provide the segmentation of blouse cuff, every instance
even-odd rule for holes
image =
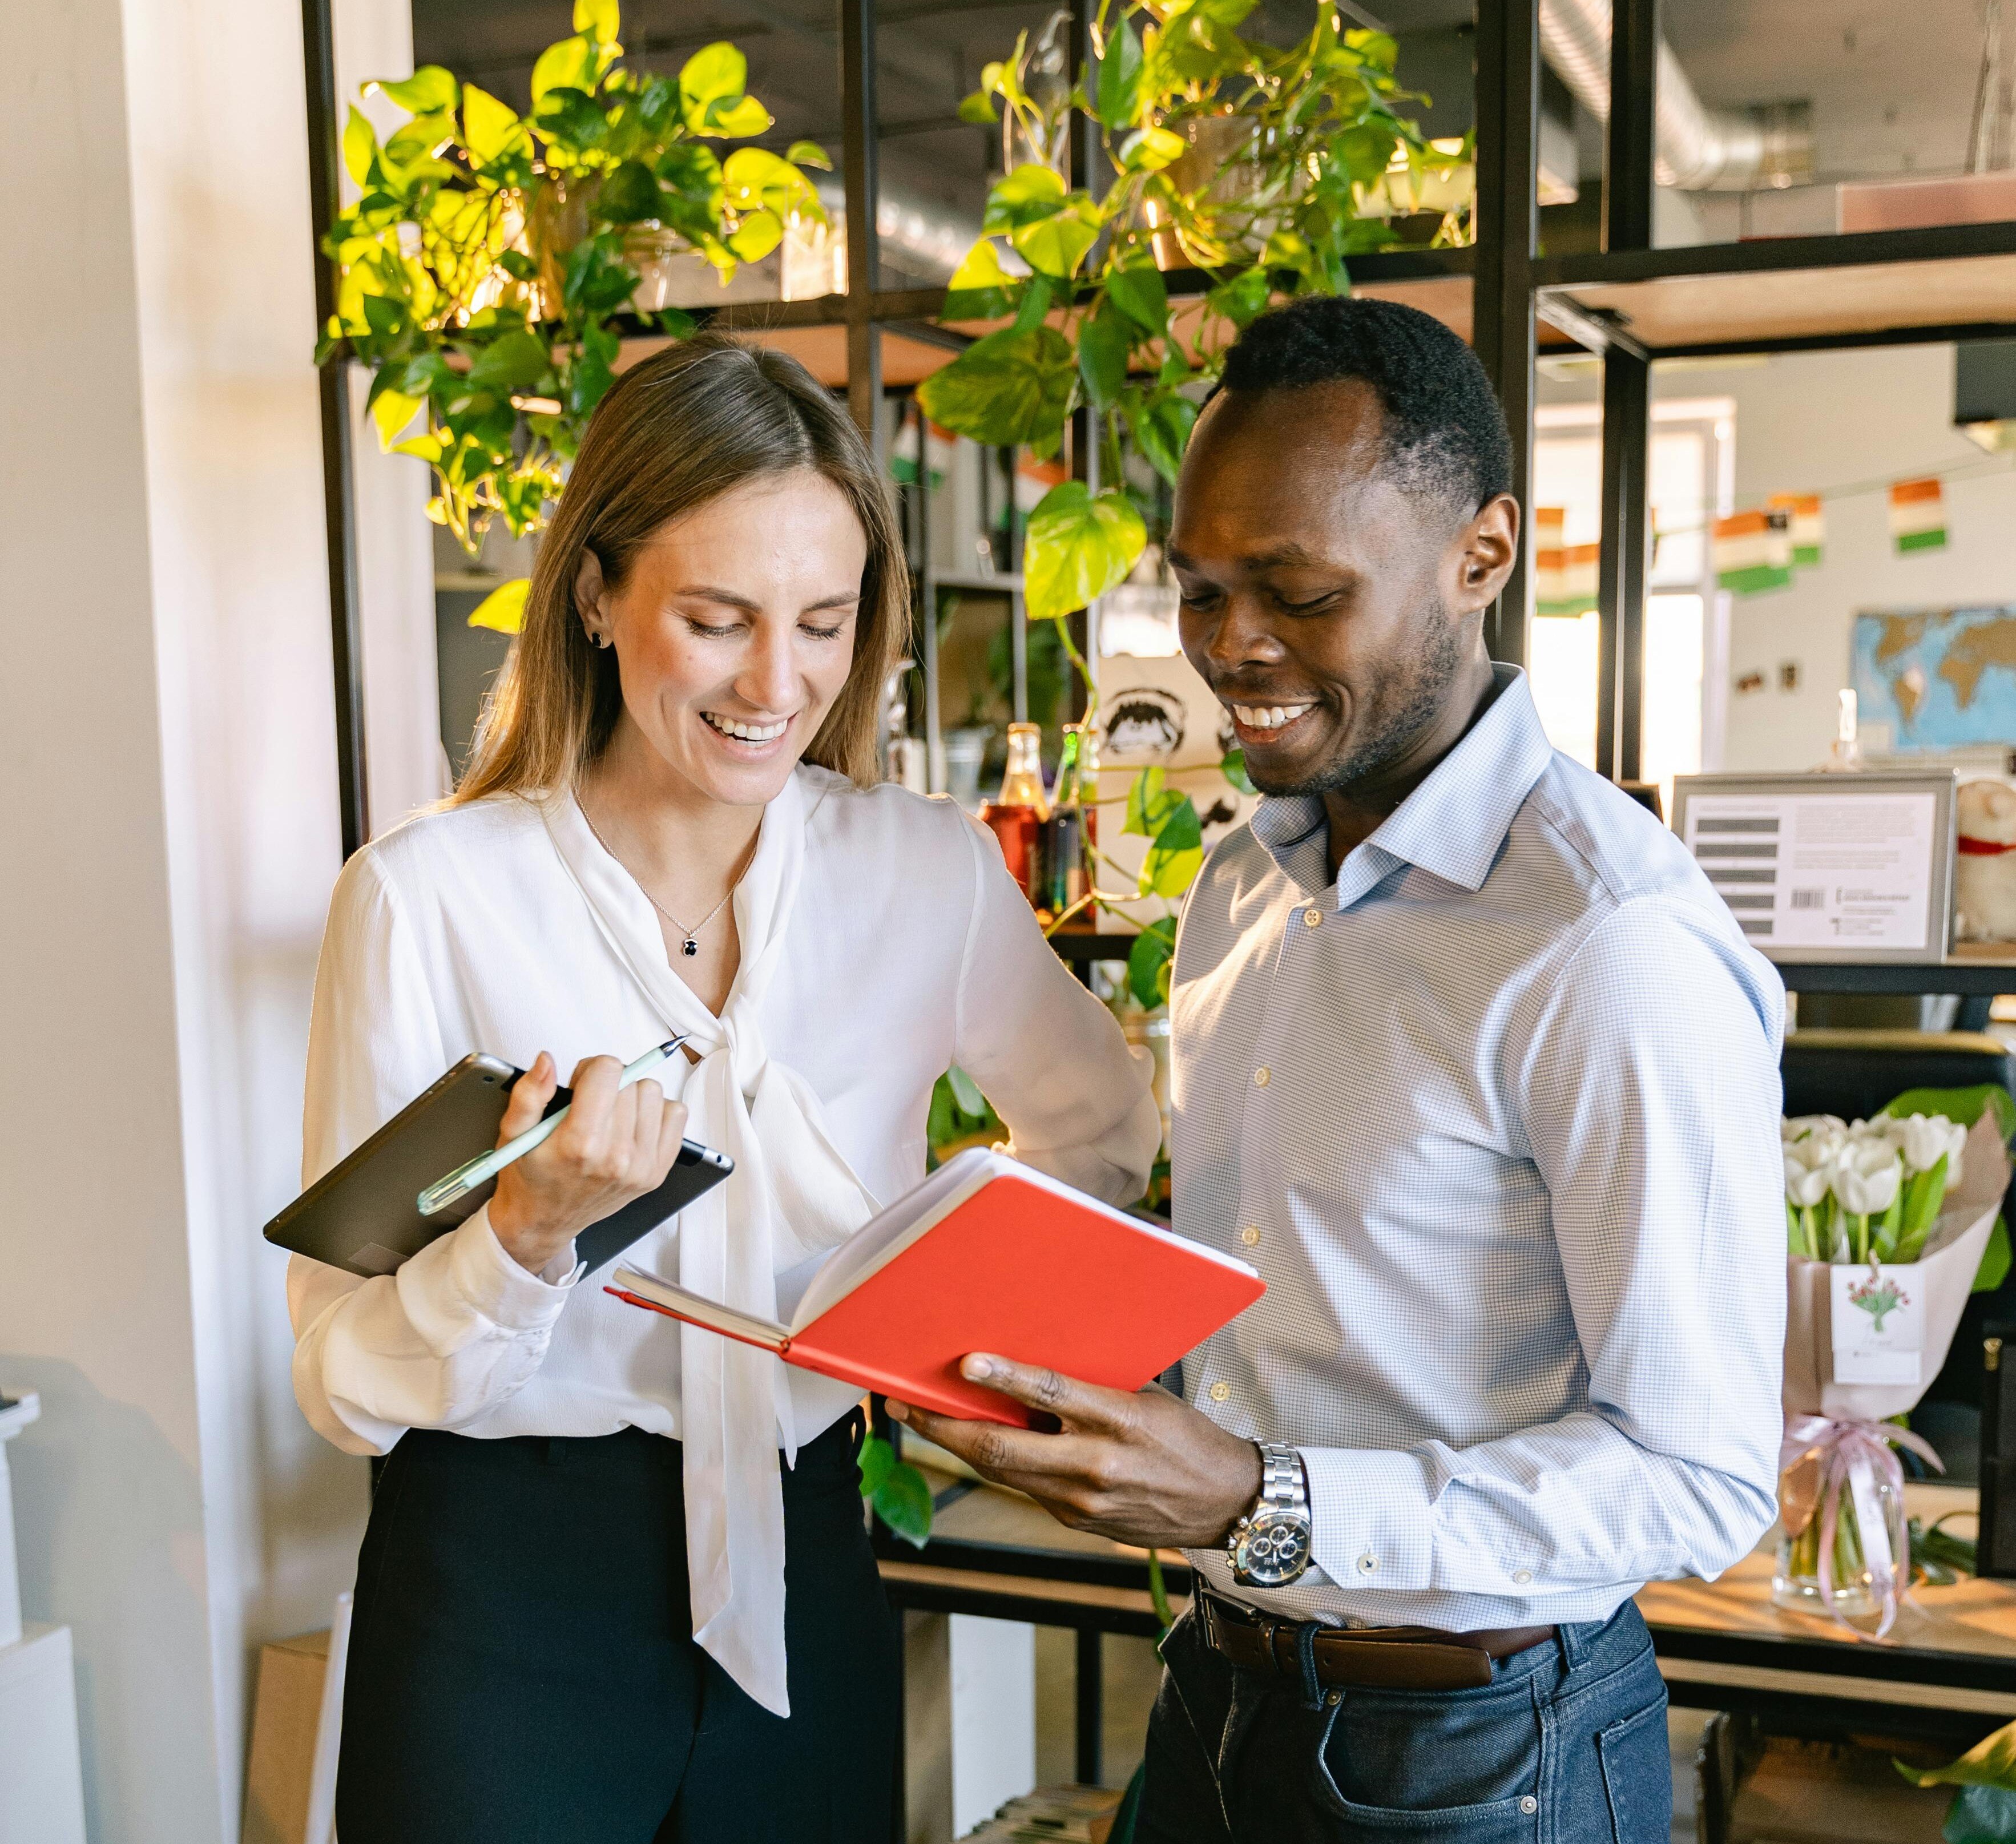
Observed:
[[[490,1226],[487,1204],[452,1234],[451,1273],[455,1289],[474,1310],[499,1327],[512,1331],[537,1330],[549,1326],[557,1317],[582,1270],[571,1243],[537,1275],[528,1270],[506,1251]]]

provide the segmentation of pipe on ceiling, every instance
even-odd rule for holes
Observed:
[[[1671,49],[1662,38],[1658,49],[1655,175],[1660,184],[1687,190],[1743,191],[1780,188],[1809,181],[1812,171],[1812,135],[1803,106],[1778,105],[1743,109],[1711,108],[1702,102]],[[1611,16],[1611,0],[1541,0],[1539,28],[1543,55],[1585,109],[1600,121],[1608,121]]]

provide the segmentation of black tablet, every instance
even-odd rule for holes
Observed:
[[[422,1216],[416,1199],[427,1186],[496,1143],[509,1090],[523,1071],[496,1058],[476,1053],[466,1057],[275,1217],[264,1229],[268,1241],[364,1277],[391,1273],[430,1242],[473,1215],[495,1191],[494,1179],[434,1215]],[[647,1233],[727,1177],[733,1162],[718,1152],[687,1140],[664,1184],[583,1230],[575,1240],[578,1256],[590,1271],[606,1264]],[[551,1114],[569,1103],[571,1090],[558,1089],[544,1113]]]

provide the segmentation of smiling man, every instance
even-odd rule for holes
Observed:
[[[1682,847],[1643,807],[1549,746],[1523,675],[1488,658],[1481,623],[1516,561],[1519,522],[1504,423],[1475,358],[1438,322],[1389,302],[1323,298],[1265,315],[1237,344],[1185,460],[1168,554],[1182,588],[1184,650],[1231,713],[1262,804],[1208,861],[1185,908],[1175,961],[1172,1163],[1177,1229],[1259,1268],[1266,1297],[1184,1361],[1183,1394],[1122,1395],[977,1353],[967,1370],[1058,1418],[1058,1432],[1024,1433],[905,1411],[911,1424],[1079,1528],[1190,1552],[1201,1591],[1166,1641],[1138,1838],[1158,1844],[1371,1839],[1665,1841],[1671,1813],[1664,1687],[1632,1594],[1650,1578],[1717,1574],[1748,1552],[1774,1514],[1784,1297],[1777,1061],[1783,991]]]

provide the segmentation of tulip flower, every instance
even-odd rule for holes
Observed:
[[[1844,1155],[1833,1165],[1829,1187],[1849,1223],[1849,1259],[1861,1261],[1868,1259],[1871,1235],[1869,1217],[1887,1213],[1899,1201],[1903,1173],[1902,1157],[1885,1136],[1873,1135],[1851,1140]]]

